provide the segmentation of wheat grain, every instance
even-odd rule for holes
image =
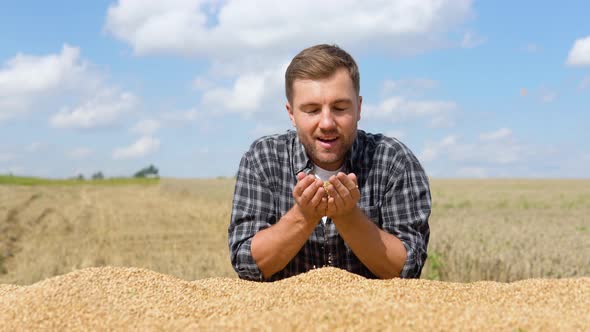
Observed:
[[[488,282],[458,283],[418,280],[371,280],[334,268],[323,268],[273,283],[260,283],[228,278],[209,278],[191,282],[140,268],[103,267],[82,269],[28,286],[0,285],[0,330],[133,330],[325,330],[390,330],[394,329],[441,330],[590,330],[590,278],[556,279],[532,279],[509,283]]]

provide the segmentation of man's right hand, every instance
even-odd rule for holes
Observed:
[[[297,207],[307,221],[319,222],[322,217],[326,215],[327,203],[326,193],[323,186],[323,181],[317,178],[313,175],[307,175],[303,172],[297,173],[297,183],[293,190],[293,194]]]

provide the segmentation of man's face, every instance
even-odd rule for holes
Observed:
[[[327,170],[336,170],[342,165],[346,154],[351,147],[356,137],[357,123],[360,119],[362,97],[357,97],[352,81],[346,69],[341,68],[328,78],[316,80],[294,80],[293,85],[293,93],[292,102],[286,105],[291,121],[296,128],[300,139],[305,148],[308,155],[317,166]]]

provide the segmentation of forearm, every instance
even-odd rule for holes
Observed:
[[[406,249],[402,242],[397,237],[382,230],[367,218],[357,206],[352,213],[341,217],[334,221],[340,235],[363,264],[373,273],[380,278],[385,279],[399,277],[406,261]]]
[[[311,222],[306,220],[296,205],[287,212],[276,224],[259,232],[253,237],[251,247],[252,256],[265,278],[268,278],[285,267],[295,256],[303,246],[317,225],[317,221]]]

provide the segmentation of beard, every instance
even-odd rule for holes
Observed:
[[[351,148],[356,137],[356,127],[352,135],[347,135],[337,134],[336,132],[326,133],[322,133],[322,135],[330,136],[337,135],[338,139],[336,146],[333,148],[327,149],[322,147],[315,136],[309,136],[299,133],[299,138],[303,145],[308,156],[313,162],[316,165],[325,169],[331,168],[338,169],[342,164],[348,152]]]

